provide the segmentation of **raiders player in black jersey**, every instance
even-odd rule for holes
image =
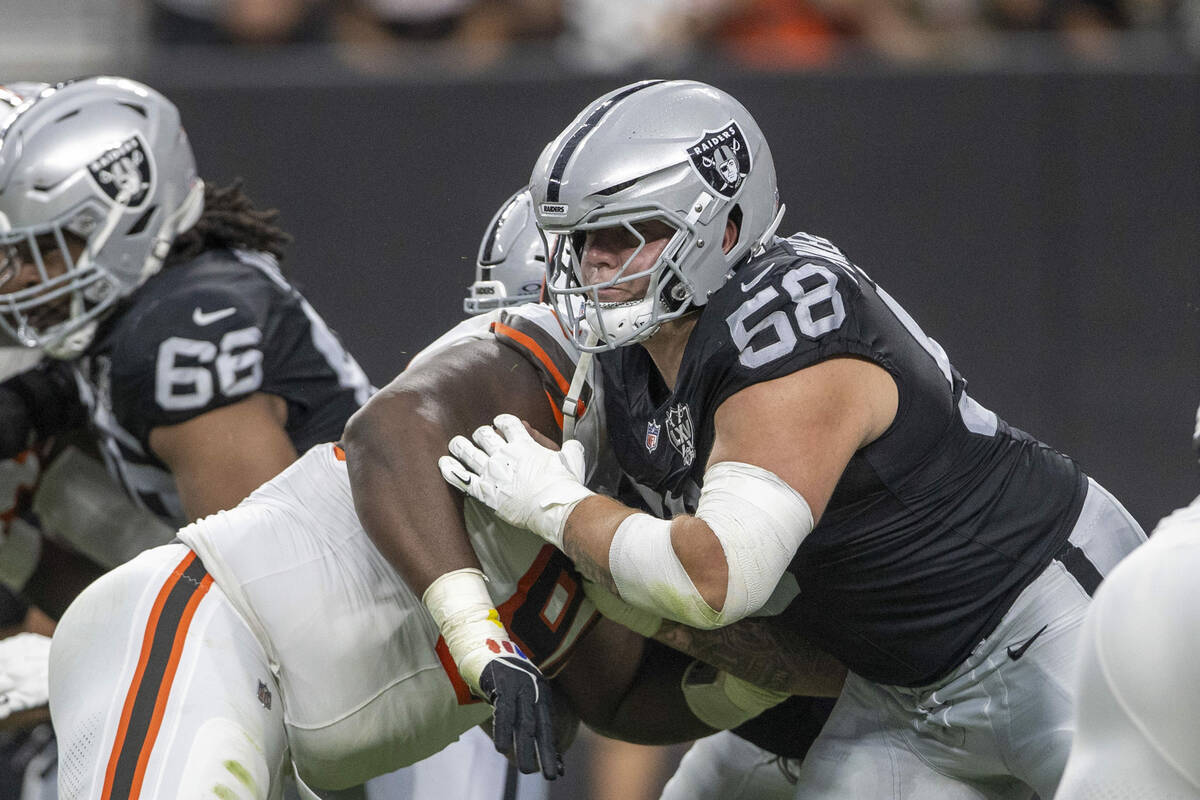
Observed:
[[[313,443],[336,437],[348,415],[370,395],[366,376],[303,297],[285,282],[275,263],[289,237],[273,224],[274,213],[255,210],[237,185],[219,190],[200,181],[176,107],[152,89],[120,78],[99,77],[49,87],[19,103],[0,136],[0,216],[6,223],[0,239],[0,325],[12,338],[51,356],[39,368],[3,385],[5,455],[26,443],[29,434],[43,439],[87,417],[109,469],[136,501],[175,524],[232,506]]]
[[[944,352],[889,295],[829,242],[812,236],[774,237],[781,214],[771,154],[755,121],[733,97],[691,81],[645,81],[614,91],[591,104],[543,152],[531,179],[535,210],[543,229],[564,239],[563,254],[548,266],[547,290],[583,349],[600,352],[609,438],[625,472],[652,496],[664,496],[660,519],[586,490],[572,469],[578,453],[543,447],[510,415],[475,432],[475,444],[458,436],[440,463],[446,480],[562,548],[582,570],[638,609],[698,627],[718,628],[754,614],[808,637],[851,670],[836,708],[800,770],[797,797],[1051,797],[1060,778],[1071,738],[1071,703],[1078,628],[1097,582],[1145,536],[1120,505],[1069,459],[1012,427],[972,399]]]
[[[0,459],[16,456],[32,444],[46,462],[46,443],[71,436],[104,460],[109,472],[137,506],[123,516],[155,534],[235,504],[316,442],[336,438],[348,417],[371,393],[366,376],[309,304],[282,276],[276,263],[290,237],[274,223],[274,212],[256,210],[237,184],[220,189],[199,180],[191,148],[174,105],[150,87],[121,78],[96,77],[53,86],[29,83],[0,87],[0,326],[6,339],[45,354],[39,365],[0,383]],[[84,585],[131,553],[120,521],[103,512],[114,510],[108,481],[93,496],[94,475],[67,470],[67,494],[53,503],[92,509],[87,523],[114,539],[95,565],[47,534],[30,552],[41,557],[23,571],[19,589],[55,617]],[[56,532],[76,541],[90,534],[74,530]],[[166,540],[143,532],[143,547]],[[146,524],[149,512],[167,525]]]

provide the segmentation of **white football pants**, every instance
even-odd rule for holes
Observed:
[[[1070,758],[1055,800],[1193,800],[1200,797],[1200,497],[1191,506],[1171,514],[1155,531],[1145,545],[1123,562],[1104,580],[1088,613],[1081,638],[1077,729]]]
[[[262,646],[188,547],[174,544],[151,549],[101,578],[81,594],[62,618],[52,644],[50,672],[51,712],[59,743],[59,800],[214,800],[281,800],[285,776],[292,774],[283,716],[283,699]],[[369,800],[544,800],[548,789],[539,775],[514,778],[486,735],[475,729],[437,755],[367,784]]]

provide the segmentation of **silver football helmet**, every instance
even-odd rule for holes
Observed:
[[[539,301],[547,260],[547,245],[533,215],[531,198],[527,187],[523,188],[505,201],[491,221],[481,242],[476,263],[476,280],[469,288],[463,304],[467,314],[479,314],[497,308]]]
[[[83,352],[93,338],[98,320],[159,269],[175,237],[195,224],[203,209],[203,184],[197,176],[193,154],[175,106],[152,88],[124,78],[95,77],[44,88],[30,98],[23,98],[0,124],[0,326],[20,343],[59,358],[72,358]],[[37,270],[38,283],[6,289],[5,285],[29,267]]]
[[[604,350],[647,339],[662,324],[707,303],[709,295],[723,284],[735,264],[769,243],[782,215],[772,157],[761,130],[747,110],[729,94],[700,82],[651,80],[625,86],[595,100],[544,150],[532,173],[531,190],[537,222],[547,234],[560,234],[563,253],[548,265],[546,291],[564,323],[583,350]],[[609,281],[585,286],[580,262],[586,231],[622,226],[641,244]],[[663,222],[674,231],[658,259],[649,268],[636,273],[630,266],[647,242],[635,226],[651,220]],[[620,303],[600,302],[600,290],[648,277],[650,282],[644,298]],[[738,238],[727,254],[722,245],[727,222],[731,219],[738,225]]]

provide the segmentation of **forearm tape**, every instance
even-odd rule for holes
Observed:
[[[735,728],[786,699],[789,695],[755,686],[728,673],[698,661],[692,661],[682,676],[681,687],[687,705],[695,717],[714,729],[721,730]]]
[[[428,588],[422,598],[438,626],[461,676],[474,693],[480,696],[479,677],[484,666],[495,657],[517,653],[516,646],[511,641],[500,619],[486,588],[486,578],[479,569],[466,568],[440,575]]]
[[[727,567],[728,579],[723,607],[717,612],[706,603],[679,560],[671,541],[671,522],[638,513],[626,518],[616,531],[609,550],[610,572],[623,600],[673,620],[702,629],[722,627],[758,611],[767,602],[799,546],[813,527],[812,513],[803,497],[779,477],[757,466],[736,462],[719,462],[708,469],[695,516],[704,521],[721,544]]]

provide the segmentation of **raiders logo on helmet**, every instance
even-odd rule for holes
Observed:
[[[725,128],[714,132],[706,131],[701,138],[687,148],[691,162],[701,177],[712,189],[725,198],[732,198],[740,188],[751,168],[751,154],[746,140],[737,122],[731,122]]]
[[[140,206],[151,192],[153,178],[151,164],[147,149],[140,136],[135,135],[116,147],[106,152],[88,165],[89,172],[100,188],[115,202],[125,192],[129,193],[124,204],[132,209]]]

